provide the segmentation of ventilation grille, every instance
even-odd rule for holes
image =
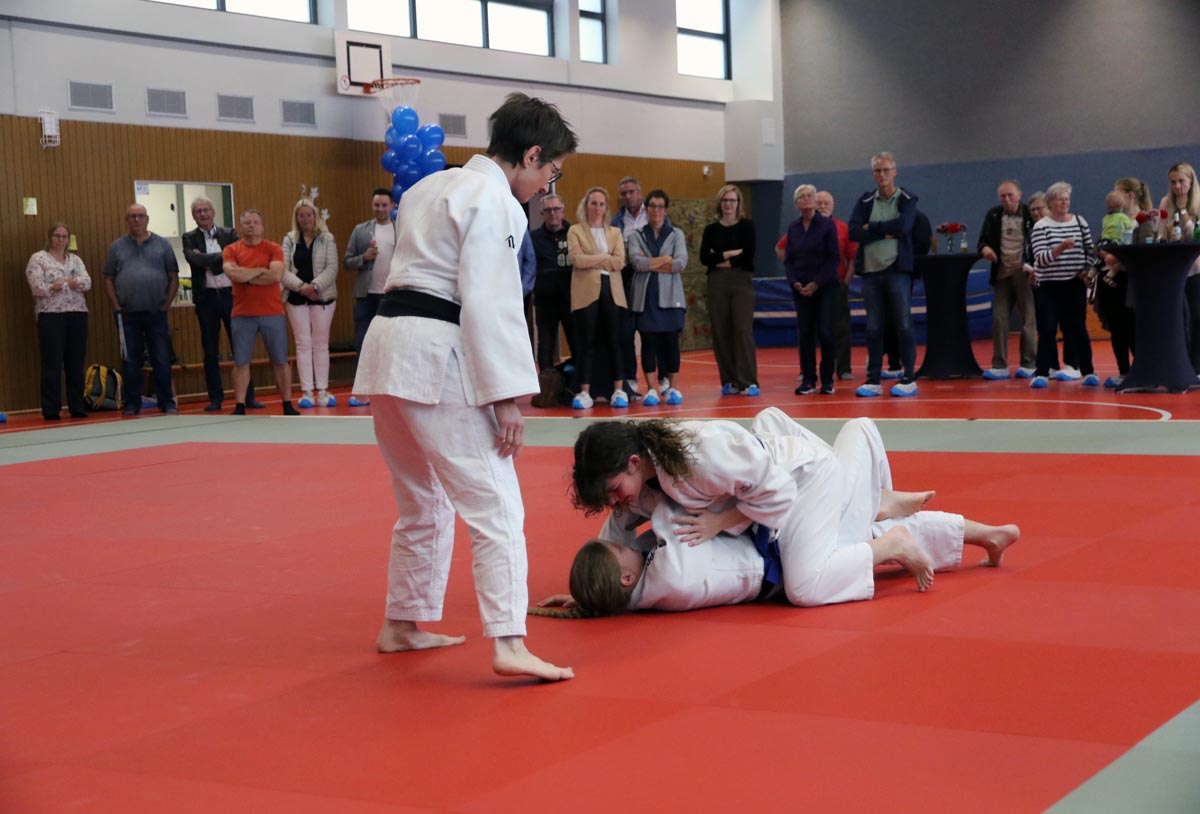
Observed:
[[[282,100],[282,124],[292,125],[315,126],[316,120],[315,103],[306,101],[296,101]]]
[[[254,101],[253,97],[234,96],[218,94],[218,119],[249,122],[254,122]]]
[[[187,117],[187,105],[186,92],[180,91],[148,88],[146,92],[146,102],[148,114],[157,115]]]
[[[111,112],[115,110],[113,98],[113,86],[109,84],[103,84],[69,81],[69,108],[74,109],[105,111]]]
[[[438,118],[439,124],[447,137],[467,137],[467,119],[466,115],[456,114],[449,114],[439,113]]]

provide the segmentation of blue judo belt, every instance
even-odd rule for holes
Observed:
[[[755,548],[764,559],[764,577],[760,598],[769,594],[783,583],[783,573],[781,555],[777,540],[771,540],[772,530],[761,524],[755,524],[753,528],[753,540]],[[754,436],[765,449],[765,444],[758,435]]]

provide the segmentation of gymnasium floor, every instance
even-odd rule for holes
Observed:
[[[469,635],[464,647],[383,657],[374,652],[393,509],[386,471],[374,443],[368,409],[339,407],[296,420],[263,414],[240,418],[202,413],[192,404],[179,416],[97,417],[47,429],[39,416],[11,416],[0,435],[0,812],[349,812],[723,812],[748,810],[844,812],[1197,812],[1200,806],[1200,547],[1193,542],[1200,499],[1200,395],[1120,394],[1060,382],[1038,393],[1021,382],[921,382],[917,399],[856,399],[849,381],[833,396],[794,397],[795,351],[761,350],[762,398],[720,397],[710,353],[685,356],[682,408],[633,408],[620,414],[746,419],[773,403],[830,440],[846,418],[866,414],[880,422],[899,488],[937,488],[935,506],[987,522],[1018,522],[1024,535],[999,568],[939,574],[932,592],[918,595],[908,579],[881,573],[875,601],[809,610],[769,604],[591,620],[530,619],[530,648],[578,673],[561,686],[494,678],[474,607],[468,545],[461,526],[442,631]],[[600,525],[571,511],[565,494],[571,444],[585,418],[528,408],[527,447],[517,464],[526,501],[531,598],[562,591],[573,550]],[[1107,347],[1095,345],[1101,378],[1113,373]],[[618,413],[598,406],[589,419]]]

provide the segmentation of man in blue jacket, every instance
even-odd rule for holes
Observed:
[[[884,315],[892,319],[897,330],[904,373],[900,381],[890,389],[893,396],[916,396],[915,347],[911,314],[911,295],[913,264],[913,231],[917,215],[917,197],[894,184],[897,171],[894,156],[888,152],[881,152],[872,157],[871,164],[877,189],[862,196],[856,203],[848,224],[850,239],[861,245],[855,260],[855,273],[860,276],[866,310],[868,355],[867,380],[855,393],[861,397],[882,396],[881,379]]]

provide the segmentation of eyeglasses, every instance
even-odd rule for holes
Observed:
[[[655,209],[653,210],[664,209],[664,210],[668,207],[664,204],[656,203],[649,203],[644,206],[648,209]]]
[[[556,207],[546,207],[542,208],[541,212],[545,214],[565,211],[565,207],[561,206]]]
[[[874,168],[872,170],[873,174],[886,174],[895,172],[897,168],[893,167]]]
[[[148,214],[138,214],[127,214],[125,219],[137,220],[144,219],[148,219]]]
[[[552,185],[562,178],[564,172],[554,161],[547,162],[553,170],[552,174],[547,183]]]

